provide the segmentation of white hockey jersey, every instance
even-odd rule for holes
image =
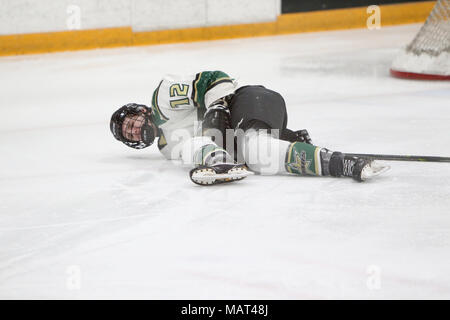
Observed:
[[[236,83],[225,73],[221,71],[204,71],[193,75],[186,76],[178,75],[166,75],[162,80],[154,92],[152,100],[152,121],[160,128],[161,135],[158,141],[158,147],[162,154],[168,159],[179,159],[181,156],[182,144],[187,139],[200,135],[199,128],[204,114],[206,110],[212,103],[221,98],[234,92],[236,88]]]

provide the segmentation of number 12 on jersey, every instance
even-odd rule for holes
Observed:
[[[170,97],[176,97],[179,99],[170,99],[170,104],[172,108],[177,108],[183,105],[185,105],[190,106],[189,99],[187,96],[188,95],[189,85],[183,84],[172,84],[169,89]],[[186,98],[181,98],[181,97],[185,97]]]

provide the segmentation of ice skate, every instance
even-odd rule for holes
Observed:
[[[210,166],[206,166],[202,165],[195,168],[190,171],[190,177],[193,182],[200,185],[213,185],[222,183],[238,181],[243,179],[248,176],[253,174],[253,172],[249,171],[245,164],[220,163]]]
[[[351,177],[355,180],[361,182],[369,179],[379,175],[389,170],[390,166],[382,164],[376,161],[370,159],[358,157],[345,156],[343,160],[343,176]]]

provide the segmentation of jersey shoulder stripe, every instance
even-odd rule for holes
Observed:
[[[232,83],[232,80],[229,78],[220,78],[222,79],[218,79],[209,85],[205,93],[213,88],[218,85],[222,83],[229,82],[227,83]]]
[[[152,116],[154,123],[158,126],[162,125],[163,124],[169,120],[162,112],[161,109],[158,104],[158,96],[160,87],[163,81],[161,81],[158,86],[155,90],[153,94],[152,101],[152,107],[153,111]]]
[[[231,83],[234,81],[227,74],[221,71],[205,71],[197,74],[193,83],[192,99],[196,107],[206,108],[205,103],[205,94],[211,89],[217,85],[221,83],[227,82]]]

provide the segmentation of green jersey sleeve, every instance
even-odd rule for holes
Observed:
[[[193,101],[196,107],[205,108],[209,107],[208,103],[209,104],[222,97],[234,92],[234,88],[235,86],[233,80],[229,75],[224,72],[220,71],[202,71],[204,72],[197,73],[193,82],[193,94],[192,92]]]

